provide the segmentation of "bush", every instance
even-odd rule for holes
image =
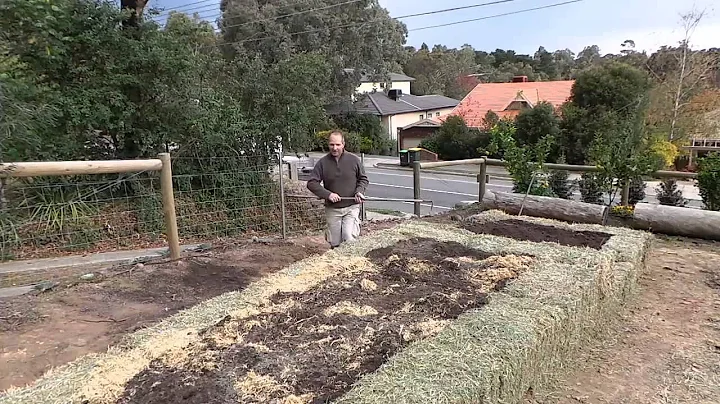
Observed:
[[[646,185],[645,181],[641,178],[635,178],[630,181],[629,192],[629,198],[628,203],[632,206],[645,199],[646,195],[645,191]]]
[[[596,204],[604,204],[603,195],[606,190],[604,188],[604,183],[595,173],[584,173],[578,182],[579,190],[581,194],[581,198],[582,202]]]
[[[481,135],[479,131],[468,127],[462,117],[456,116],[450,116],[442,125],[438,131],[429,138],[421,142],[420,147],[437,153],[439,158],[443,160],[459,160],[479,157],[478,149],[482,149],[483,147]]]
[[[660,183],[660,184],[656,189],[657,192],[656,197],[661,205],[670,206],[674,206],[683,207],[687,204],[687,200],[682,196],[682,192],[677,188],[677,181],[673,179],[667,179]]]
[[[670,142],[665,140],[661,140],[656,142],[651,145],[651,150],[657,157],[663,169],[668,168],[674,165],[679,153],[677,146]]]
[[[555,196],[559,198],[566,199],[571,199],[573,192],[573,188],[572,184],[568,179],[570,174],[566,171],[559,170],[555,171],[551,171],[548,178],[550,188]]]
[[[698,168],[698,174],[697,179],[701,197],[705,206],[705,210],[720,211],[720,154],[716,153],[712,153],[699,161]]]

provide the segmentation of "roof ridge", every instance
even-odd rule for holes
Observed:
[[[383,112],[378,103],[374,100],[372,96],[374,94],[369,94],[368,97],[371,101],[374,106],[380,114],[382,117],[383,113]]]

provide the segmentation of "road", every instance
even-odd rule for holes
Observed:
[[[433,173],[424,170],[421,175],[421,199],[434,201],[432,212],[429,204],[420,206],[423,215],[451,210],[458,202],[478,199],[478,185],[474,177]],[[373,197],[396,198],[413,198],[413,176],[411,171],[375,167],[376,162],[395,162],[385,157],[365,158],[365,168],[370,183],[366,195]],[[372,209],[390,210],[413,213],[413,202],[378,202],[368,201],[366,207]],[[512,183],[509,178],[493,176],[493,171],[487,190],[501,192],[512,192]],[[691,192],[692,184],[684,184],[685,189],[683,193],[690,199],[688,206],[698,208],[703,206],[696,194],[696,189]],[[654,184],[650,184],[646,189],[646,195],[645,202],[656,204]],[[574,199],[579,200],[580,196],[576,189]],[[498,167],[491,167],[495,170],[505,171]],[[312,167],[312,161],[308,165],[302,164],[307,167]],[[508,175],[500,172],[496,174]]]
[[[443,212],[452,209],[458,202],[478,199],[478,185],[474,178],[423,172],[421,176],[421,199],[432,200],[434,204],[433,213]],[[413,178],[412,173],[405,171],[374,168],[365,168],[370,182],[367,195],[375,197],[396,198],[413,198]],[[367,203],[368,208],[395,210],[408,213],[413,213],[413,204],[397,202],[371,202]],[[512,182],[506,178],[492,177],[486,188],[491,191],[512,192]],[[653,186],[647,186],[645,202],[650,203],[657,203]],[[688,202],[688,207],[700,208],[703,206],[701,200],[692,199]],[[420,207],[423,215],[431,213],[429,205]],[[579,200],[580,196],[578,191],[575,191],[574,199]]]

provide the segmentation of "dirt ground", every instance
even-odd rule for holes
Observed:
[[[599,249],[610,239],[611,235],[606,233],[585,231],[574,231],[561,229],[550,226],[541,225],[519,220],[511,219],[487,223],[477,224],[473,223],[465,224],[464,228],[475,233],[482,234],[487,234],[508,237],[518,240],[534,242],[552,242],[567,246],[578,247],[589,247],[595,249]]]
[[[88,271],[68,271],[52,278],[60,284],[50,291],[0,300],[0,392],[12,386],[22,386],[35,380],[51,368],[62,365],[88,353],[105,352],[108,347],[121,341],[124,335],[153,324],[179,311],[229,291],[240,290],[257,279],[316,253],[323,253],[329,247],[322,236],[307,236],[284,242],[260,243],[242,242],[194,255],[177,263],[148,265],[139,264],[131,268],[114,268],[92,271],[96,276],[92,281],[79,281],[78,276]],[[399,220],[363,223],[363,234],[395,226]]]
[[[273,296],[272,303],[287,309],[251,317],[233,332],[222,331],[223,337],[213,335],[191,350],[190,358],[179,366],[169,367],[158,361],[129,382],[119,403],[232,403],[304,402],[325,403],[346,393],[362,375],[373,372],[391,356],[414,340],[424,338],[442,329],[445,323],[469,309],[488,303],[488,292],[499,289],[525,269],[533,258],[513,256],[491,256],[453,242],[445,243],[430,239],[417,238],[399,242],[393,246],[370,251],[366,257],[380,269],[361,275],[345,275],[334,277],[305,293],[284,293]],[[218,346],[215,341],[233,335],[239,340],[227,346]]]
[[[648,260],[647,270],[640,279],[640,294],[627,312],[617,331],[595,349],[587,352],[581,362],[586,363],[583,369],[569,376],[563,387],[550,397],[536,398],[535,403],[589,404],[645,404],[686,403],[701,404],[720,403],[720,243],[708,243],[682,239],[663,238],[656,241]]]

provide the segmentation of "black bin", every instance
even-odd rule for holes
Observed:
[[[400,158],[400,165],[403,166],[407,166],[410,164],[409,161],[409,154],[408,150],[400,150],[399,154]]]
[[[412,149],[408,149],[409,161],[408,165],[416,161],[421,161],[421,148],[410,148]]]

